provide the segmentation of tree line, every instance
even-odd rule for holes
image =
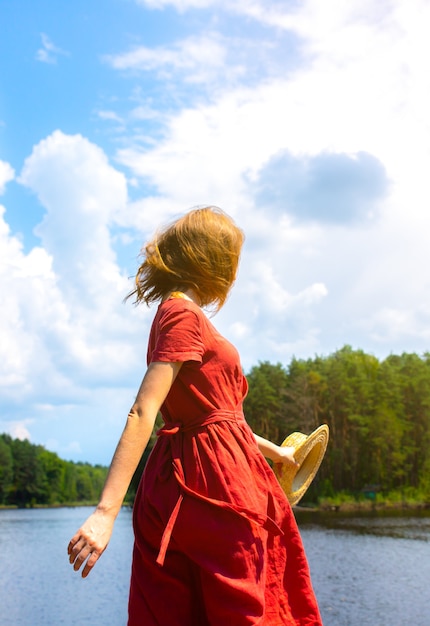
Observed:
[[[330,439],[326,454],[317,476],[305,498],[316,500],[321,497],[329,497],[343,491],[357,495],[370,487],[386,492],[414,490],[430,502],[430,353],[391,355],[383,360],[347,346],[328,356],[304,360],[293,358],[288,366],[262,361],[248,372],[249,391],[244,403],[245,416],[253,431],[279,444],[290,432],[299,431],[307,434],[324,422],[330,427]],[[84,503],[97,501],[107,474],[107,467],[66,461],[44,448],[3,434],[0,438],[0,504],[12,504],[20,506]],[[132,501],[145,462],[155,438],[153,436],[132,481],[127,498]]]
[[[293,358],[288,367],[263,361],[248,372],[249,392],[244,404],[246,418],[255,432],[280,444],[290,432],[298,431],[308,434],[322,423],[329,424],[330,440],[324,460],[309,494],[314,497],[327,496],[343,491],[357,494],[371,487],[384,492],[401,491],[419,492],[430,501],[430,353],[391,355],[380,361],[376,357],[346,346],[329,356],[303,360]]]
[[[24,507],[39,505],[83,504],[97,501],[107,474],[107,468],[99,465],[93,466],[86,463],[77,463],[62,460],[56,453],[46,450],[43,446],[31,444],[28,440],[14,439],[3,433],[0,437],[0,504]]]

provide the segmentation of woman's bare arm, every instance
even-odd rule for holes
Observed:
[[[83,578],[87,576],[107,546],[111,536],[114,523],[122,504],[131,480],[151,435],[157,414],[172,385],[181,367],[181,363],[165,363],[158,362],[150,364],[141,385],[134,403],[128,415],[126,424],[113,457],[105,484],[97,507],[73,537],[68,546],[69,561],[77,572],[87,559],[82,573]]]

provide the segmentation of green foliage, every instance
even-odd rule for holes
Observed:
[[[347,346],[328,356],[305,360],[293,359],[287,368],[266,362],[252,368],[248,376],[249,393],[244,405],[246,418],[255,432],[278,443],[294,430],[309,433],[320,424],[327,423],[330,429],[330,440],[326,455],[315,481],[306,496],[314,501],[322,497],[330,497],[341,492],[351,493],[360,498],[366,485],[377,485],[381,493],[412,489],[430,497],[430,353],[420,356],[413,354],[391,355],[382,361],[361,351]]]
[[[107,468],[100,466],[92,466],[88,464],[74,463],[60,459],[57,454],[47,450],[42,446],[33,445],[27,440],[22,441],[3,434],[0,438],[0,504],[22,507],[41,505],[78,504],[97,501],[107,474]]]
[[[247,377],[249,388],[248,394],[245,399],[244,406],[248,422],[253,430],[265,438],[273,440],[278,440],[280,435],[280,430],[283,426],[283,418],[286,413],[286,401],[285,390],[287,382],[287,376],[280,363],[274,366],[267,362],[262,362],[257,366],[252,368]]]
[[[3,437],[0,437],[0,503],[4,502],[11,487],[13,480],[13,459],[11,449],[7,442]]]

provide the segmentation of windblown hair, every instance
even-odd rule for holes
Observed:
[[[192,289],[199,299],[201,307],[213,305],[217,311],[222,307],[235,280],[244,236],[243,232],[226,213],[216,207],[206,207],[192,210],[160,232],[142,250],[143,261],[138,270],[135,279],[135,287],[126,298],[135,297],[136,304],[143,301],[148,304],[162,300],[170,291]]]

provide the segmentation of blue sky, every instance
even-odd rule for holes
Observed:
[[[73,460],[108,463],[145,368],[146,341],[153,310],[122,304],[137,266],[138,250],[157,227],[196,205],[213,204],[223,207],[244,229],[247,237],[238,279],[229,301],[213,322],[240,350],[245,371],[264,360],[288,365],[292,357],[303,358],[329,354],[347,344],[384,358],[390,353],[430,351],[430,245],[430,193],[428,188],[430,81],[428,70],[430,6],[426,0],[279,1],[273,0],[102,0],[69,3],[44,0],[2,0],[0,16],[3,25],[0,58],[0,431],[27,438]]]

